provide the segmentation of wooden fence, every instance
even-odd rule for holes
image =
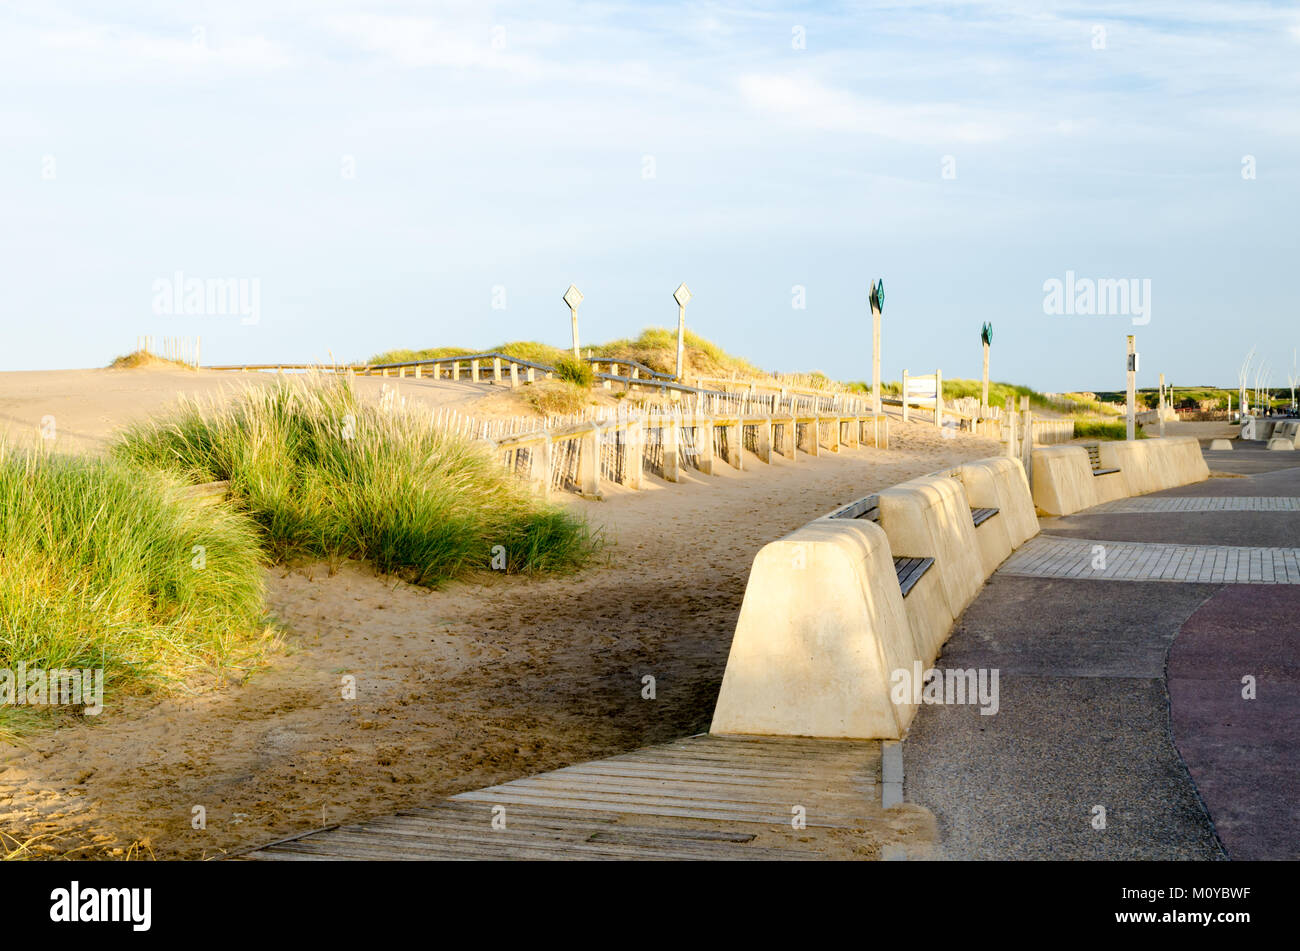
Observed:
[[[669,482],[677,482],[688,468],[710,476],[722,465],[743,469],[746,449],[761,463],[770,463],[773,453],[795,462],[799,453],[816,456],[823,451],[839,452],[842,447],[874,446],[888,449],[888,419],[868,413],[801,413],[692,412],[675,409],[664,411],[632,411],[604,419],[579,421],[490,438],[504,465],[548,497],[554,491],[574,491],[591,498],[603,497],[602,485],[610,482],[640,489],[647,471]]]

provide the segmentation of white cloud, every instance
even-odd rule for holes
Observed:
[[[873,134],[905,142],[932,144],[951,142],[976,143],[1000,140],[1009,135],[1011,119],[951,103],[898,105],[860,97],[852,93],[824,85],[819,80],[805,75],[747,74],[737,80],[738,91],[749,106],[762,112],[779,114],[796,123],[823,130]]]
[[[429,17],[358,14],[326,17],[326,26],[339,36],[348,39],[364,51],[380,56],[399,66],[408,67],[495,68],[523,68],[527,62],[492,46],[493,28],[491,24],[471,25],[462,23],[453,27]],[[501,36],[508,42],[508,33]]]

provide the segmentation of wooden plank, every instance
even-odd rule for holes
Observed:
[[[593,814],[589,817],[578,817],[572,812],[550,809],[543,813],[512,807],[507,813],[509,831],[542,831],[579,832],[587,838],[615,831],[631,834],[653,834],[661,837],[693,840],[749,842],[755,839],[755,833],[699,827],[694,828],[654,825],[631,825],[621,822],[617,816]],[[430,817],[392,816],[362,824],[366,829],[388,829],[391,823],[394,828],[435,828],[439,831],[480,830],[491,823],[492,815],[490,807],[466,803],[473,808],[472,815],[467,812],[454,816],[438,815]]]
[[[613,842],[590,842],[584,838],[561,839],[513,836],[508,828],[500,831],[487,830],[475,838],[438,836],[436,832],[423,835],[412,832],[376,835],[344,827],[329,834],[331,840],[362,848],[386,848],[390,845],[408,850],[430,850],[481,857],[493,856],[505,858],[520,857],[552,858],[569,854],[606,857],[675,859],[720,858],[772,859],[777,850],[755,848],[728,842],[693,843],[683,840],[652,842],[642,845]]]
[[[570,792],[595,792],[610,795],[645,796],[671,798],[689,802],[704,800],[773,805],[790,804],[809,799],[825,802],[861,804],[870,801],[858,793],[791,787],[735,786],[695,783],[689,785],[678,782],[639,778],[633,779],[587,776],[565,778],[548,775],[509,784],[511,788],[552,790]]]
[[[611,838],[612,830],[600,830],[603,840],[592,839],[593,833],[564,837],[552,834],[520,833],[509,828],[498,830],[484,828],[473,836],[446,832],[437,828],[394,830],[375,830],[356,827],[342,827],[309,840],[295,840],[308,851],[340,850],[352,852],[391,849],[404,853],[463,855],[478,857],[527,857],[554,858],[570,852],[595,857],[660,858],[785,858],[794,853],[813,857],[817,854],[801,849],[788,849],[781,845],[757,846],[748,844],[757,836],[743,834],[708,840],[692,839],[658,833],[680,831],[640,827],[627,831],[642,841],[617,841]]]
[[[550,832],[520,831],[508,826],[504,829],[492,829],[486,826],[469,835],[465,830],[449,830],[427,824],[425,828],[383,829],[347,827],[336,830],[337,834],[361,845],[380,844],[389,836],[401,837],[399,844],[412,844],[414,840],[427,841],[430,847],[448,849],[481,849],[487,854],[524,849],[546,851],[574,848],[578,851],[633,855],[650,853],[670,857],[698,857],[722,854],[769,857],[788,851],[783,845],[768,846],[751,844],[758,836],[753,833],[726,833],[703,838],[679,834],[685,830],[642,826],[626,829],[620,827],[565,835]]]
[[[805,779],[802,783],[797,775],[775,776],[769,773],[740,774],[724,769],[670,766],[644,767],[634,763],[622,764],[602,763],[567,768],[555,772],[578,776],[643,778],[686,783],[715,783],[733,786],[746,786],[769,787],[783,784],[802,788],[816,783]],[[842,777],[842,785],[848,788],[870,788],[877,782],[874,777]]]
[[[789,810],[775,811],[758,806],[749,806],[721,803],[701,802],[694,807],[680,802],[630,802],[622,797],[607,797],[594,794],[583,796],[563,796],[512,789],[508,794],[499,795],[486,791],[460,794],[458,799],[508,805],[513,802],[527,804],[591,809],[635,815],[649,815],[690,819],[723,819],[777,826],[788,825],[791,814]],[[823,812],[814,809],[808,812],[807,825],[832,828],[855,828],[860,825],[883,822],[884,817]]]

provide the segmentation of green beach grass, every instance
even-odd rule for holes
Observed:
[[[103,669],[105,693],[146,693],[201,667],[221,667],[256,653],[268,630],[263,607],[263,558],[254,524],[242,514],[220,507],[204,507],[183,495],[177,481],[162,474],[133,472],[120,463],[16,450],[0,445],[0,668]],[[44,713],[33,708],[0,705],[0,730],[8,732]]]
[[[579,568],[593,554],[597,544],[585,521],[537,498],[482,447],[432,427],[428,411],[361,401],[346,379],[314,377],[250,389],[226,407],[184,401],[173,415],[129,428],[113,449],[116,458],[138,467],[163,470],[192,483],[229,480],[231,496],[256,524],[270,556],[279,562],[298,558],[361,559],[415,584],[434,587],[472,568],[489,568],[495,552],[504,552],[506,571],[531,573]]]

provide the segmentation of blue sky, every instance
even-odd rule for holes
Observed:
[[[994,323],[993,376],[1052,390],[1122,388],[1125,333],[1137,333],[1144,386],[1163,370],[1174,384],[1233,383],[1245,352],[1257,346],[1283,386],[1299,339],[1296,284],[1300,179],[1300,12],[1292,5],[1246,2],[842,4],[340,3],[323,0],[93,4],[10,1],[0,11],[0,196],[4,339],[0,370],[102,366],[144,334],[202,337],[205,362],[354,359],[393,347],[486,346],[516,338],[568,344],[569,318],[561,296],[571,280],[586,294],[580,313],[584,339],[604,340],[675,322],[674,287],[689,283],[691,328],[766,368],[864,379],[870,373],[869,280],[885,279],[884,370],[979,376],[981,322]],[[1045,314],[1045,283],[1077,278],[1150,280],[1150,318]],[[257,281],[259,316],[156,314],[155,281],[186,277]]]

